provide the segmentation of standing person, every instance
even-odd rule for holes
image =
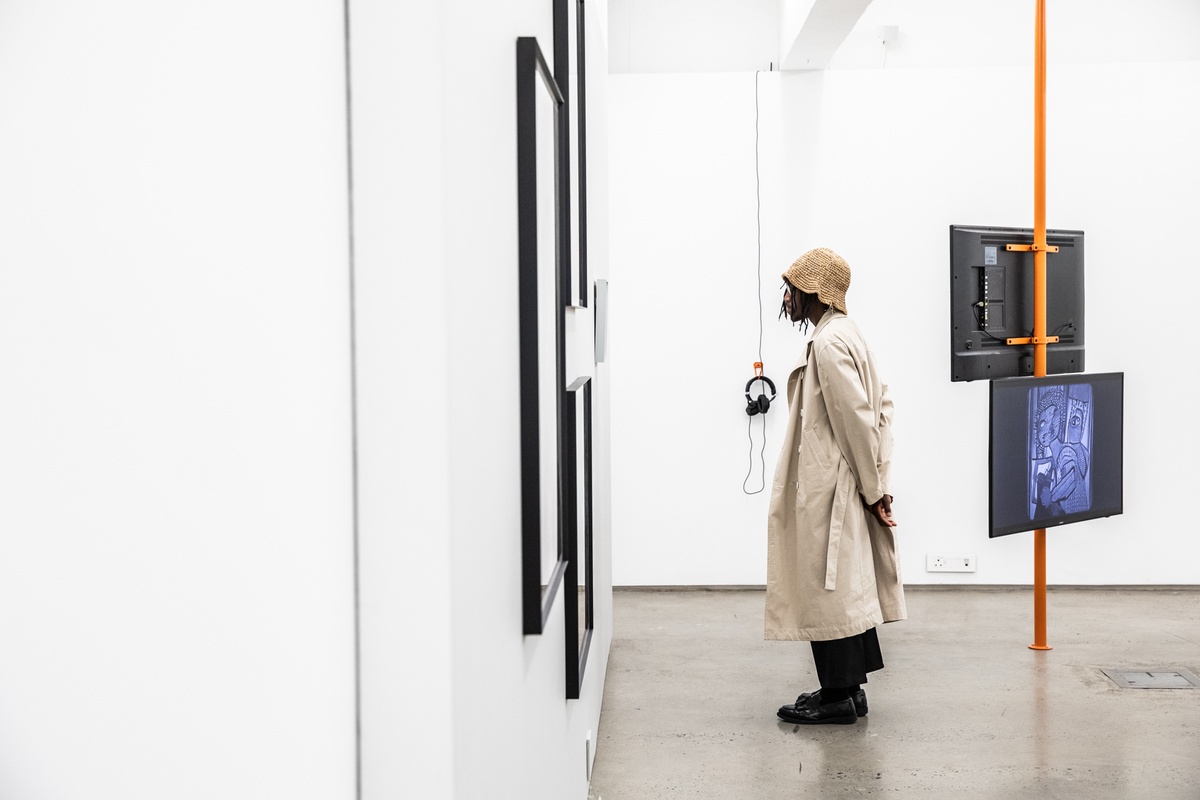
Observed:
[[[782,312],[804,332],[810,322],[814,327],[806,352],[788,379],[789,422],[773,483],[768,524],[768,576],[765,616],[765,639],[810,641],[820,688],[779,709],[778,718],[800,724],[850,724],[868,712],[864,689],[868,673],[884,668],[876,630],[878,624],[907,618],[899,573],[889,481],[892,405],[861,332],[848,315],[845,296],[850,284],[849,264],[830,249],[819,248],[803,254],[783,274],[785,285]]]

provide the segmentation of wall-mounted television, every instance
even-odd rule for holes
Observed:
[[[1034,252],[1007,250],[1006,244],[1033,244],[1033,229],[980,226],[950,225],[951,306],[951,381],[1033,376],[1034,345],[1007,345],[1007,339],[1033,336]],[[1047,230],[1047,245],[1058,246],[1058,252],[1047,253],[1047,335],[1060,337],[1058,343],[1047,345],[1047,374],[1075,373],[1084,371],[1084,232],[1071,230]]]
[[[1123,372],[1005,379],[990,382],[989,506],[990,538],[1123,513]]]

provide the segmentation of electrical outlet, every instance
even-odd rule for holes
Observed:
[[[944,554],[927,554],[927,572],[976,572],[976,558],[972,555]]]

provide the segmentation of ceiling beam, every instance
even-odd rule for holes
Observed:
[[[780,67],[784,70],[821,70],[827,67],[836,52],[872,0],[781,0],[781,51],[783,55]]]

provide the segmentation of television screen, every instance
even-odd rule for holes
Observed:
[[[1002,379],[990,383],[989,503],[990,537],[1044,528],[1122,513],[1123,461],[1123,372]]]
[[[951,288],[951,381],[1033,376],[1033,345],[1009,345],[1006,339],[1031,337],[1033,333],[1034,252],[1006,249],[1008,244],[1027,245],[1034,243],[1032,229],[951,225],[950,230]],[[1058,247],[1058,252],[1047,253],[1046,292],[1047,335],[1060,337],[1058,342],[1047,346],[1047,374],[1079,373],[1084,370],[1084,239],[1083,231],[1047,230],[1047,244]]]

